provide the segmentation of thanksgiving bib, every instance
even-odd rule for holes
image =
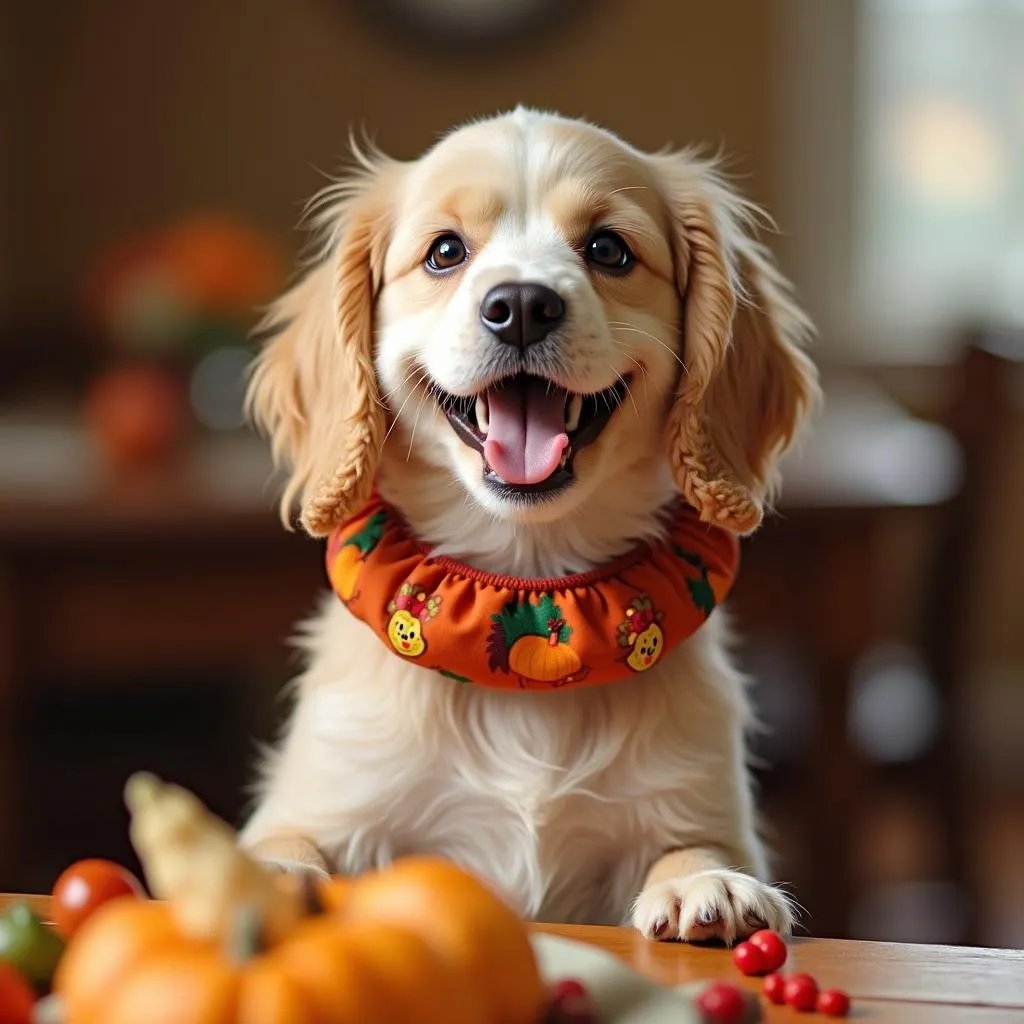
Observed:
[[[486,573],[445,557],[435,557],[412,534],[397,512],[376,496],[360,512],[337,529],[327,541],[327,568],[333,589],[350,611],[374,630],[392,653],[457,681],[495,688],[553,689],[620,681],[647,670],[693,634],[729,592],[738,569],[739,549],[735,535],[701,522],[696,512],[681,502],[674,508],[667,536],[660,544],[643,546],[599,569],[577,575],[545,579],[519,578]]]

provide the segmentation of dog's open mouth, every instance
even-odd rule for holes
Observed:
[[[596,440],[628,393],[629,377],[621,377],[614,386],[593,394],[576,394],[541,377],[520,374],[501,380],[475,396],[457,397],[433,386],[439,404],[459,437],[484,457],[484,481],[508,494],[517,496],[547,493],[568,486],[573,480],[573,455]]]

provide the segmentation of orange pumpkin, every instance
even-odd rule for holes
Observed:
[[[571,647],[558,641],[558,636],[556,632],[549,637],[534,635],[522,636],[515,642],[509,652],[509,667],[524,680],[554,683],[566,682],[583,666],[579,657]]]
[[[448,958],[411,928],[372,920],[349,922],[334,913],[306,919],[285,939],[263,951],[257,945],[258,926],[250,922],[233,954],[213,942],[189,938],[180,931],[168,904],[121,900],[98,911],[74,938],[58,969],[53,988],[63,1002],[66,1024],[350,1024],[369,1024],[416,1020],[428,1024],[490,1024],[486,1006]]]
[[[342,547],[333,561],[329,574],[332,585],[337,594],[346,601],[352,597],[357,579],[360,565],[361,553],[358,547],[350,544]]]
[[[415,858],[378,873],[317,885],[267,873],[238,848],[234,833],[187,791],[144,774],[129,780],[125,797],[132,815],[131,835],[152,892],[165,902],[119,898],[102,905],[75,933],[56,971],[53,989],[63,1004],[65,1024],[394,1024],[537,1024],[546,1005],[545,992],[526,929],[511,907],[478,880],[448,862]]]
[[[409,858],[379,872],[359,877],[352,886],[341,914],[350,922],[365,920],[400,922],[413,928],[439,951],[473,990],[476,998],[486,1004],[489,1024],[532,1024],[540,1019],[545,1005],[545,988],[535,961],[527,930],[513,909],[476,878],[447,861],[431,858]]]
[[[713,572],[709,572],[707,578],[715,598],[716,604],[720,604],[728,593],[730,588],[731,581],[729,577]]]
[[[339,912],[344,910],[350,897],[355,881],[349,878],[340,876],[335,876],[319,884],[317,890],[317,895],[325,910],[332,912]],[[283,876],[282,881],[286,885],[290,876]]]

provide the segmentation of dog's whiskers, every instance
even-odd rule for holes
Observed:
[[[395,415],[389,427],[381,444],[381,451],[398,422],[406,406],[415,393],[413,389],[406,398]],[[421,376],[417,383],[416,387],[423,382],[426,376],[426,372],[421,370]]]
[[[419,418],[422,411],[423,405],[430,392],[424,391],[421,395],[420,401],[417,407],[405,460],[407,463],[410,461]]]
[[[648,372],[646,367],[641,362],[628,352],[623,353],[638,369],[643,380],[645,396],[645,402],[648,406],[650,402],[648,387]],[[625,346],[620,342],[613,338],[612,342],[624,350]]]
[[[615,373],[618,381],[622,383],[634,409],[635,416],[639,420],[639,412],[635,400],[629,387],[628,379],[622,374],[616,371],[614,367],[608,364],[613,373]]]
[[[414,364],[404,378],[390,390],[382,394],[382,397],[385,401],[391,398],[401,390],[409,381],[412,377],[418,373],[420,375],[420,379],[417,384],[422,382],[426,375],[426,371],[418,365]]]
[[[666,350],[680,365],[685,373],[689,372],[683,360],[669,345],[652,333],[625,322],[609,321],[609,326],[612,331],[621,330],[637,333],[649,338]]]

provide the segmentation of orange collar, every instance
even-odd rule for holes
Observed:
[[[696,512],[681,502],[675,509],[667,538],[657,546],[645,545],[601,568],[579,575],[548,579],[524,579],[481,572],[446,557],[432,557],[427,547],[416,540],[396,511],[377,496],[329,537],[326,564],[334,591],[351,612],[369,626],[393,652],[450,678],[487,687],[544,689],[613,682],[644,671],[694,633],[731,588],[738,568],[739,548],[735,535],[701,522]]]

